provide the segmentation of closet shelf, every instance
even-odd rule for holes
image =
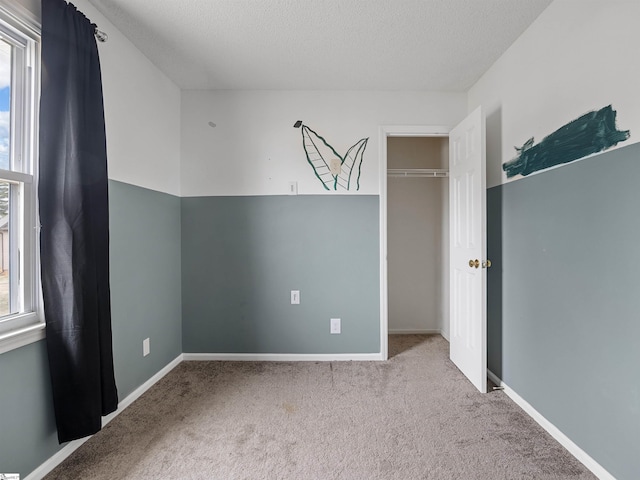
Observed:
[[[448,177],[449,173],[447,169],[387,169],[387,177],[422,177],[441,178]]]

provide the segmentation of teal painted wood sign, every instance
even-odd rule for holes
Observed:
[[[301,128],[304,149],[308,163],[311,165],[316,176],[326,190],[344,191],[359,190],[360,183],[361,166],[365,149],[369,138],[363,138],[350,147],[344,155],[340,155],[325,139],[300,121],[294,124],[295,128]]]
[[[546,137],[534,146],[534,137],[530,138],[521,148],[515,147],[518,154],[514,159],[503,163],[502,167],[509,179],[519,174],[525,176],[538,171],[579,159],[592,154],[604,151],[629,138],[631,132],[617,130],[616,123],[616,111],[609,105],[599,110],[589,112],[563,126]]]

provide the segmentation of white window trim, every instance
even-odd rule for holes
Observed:
[[[0,3],[0,10],[9,23],[21,29],[28,29],[30,36],[39,38],[41,34],[41,23],[34,13],[26,8],[16,0],[2,0]]]
[[[12,350],[41,340],[45,338],[45,323],[41,320],[36,312],[24,314],[12,318],[12,322],[17,319],[26,326],[13,329],[3,333],[0,336],[0,354],[7,352]]]
[[[31,286],[31,297],[29,305],[31,311],[10,316],[0,319],[0,354],[42,340],[45,336],[45,327],[39,265],[39,247],[38,243],[39,223],[35,201],[35,195],[25,195],[23,217],[29,217],[33,229],[28,242],[23,245],[24,251],[29,250],[30,255],[24,255],[23,274],[25,283],[29,282]],[[36,189],[38,149],[37,134],[40,82],[40,66],[39,49],[41,26],[33,14],[16,2],[9,0],[0,5],[0,12],[7,24],[24,36],[36,42],[36,48],[31,58],[26,58],[27,66],[31,71],[33,82],[28,100],[30,104],[25,110],[26,112],[30,138],[23,137],[27,144],[22,152],[30,157],[33,175],[16,172],[0,171],[0,175],[6,180],[23,183],[27,190]]]

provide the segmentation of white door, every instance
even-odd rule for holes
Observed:
[[[486,271],[484,267],[486,258],[486,204],[485,161],[485,120],[482,110],[478,108],[449,133],[450,162],[449,166],[450,224],[450,358],[462,372],[482,393],[486,393]]]

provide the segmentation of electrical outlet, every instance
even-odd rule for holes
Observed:
[[[292,290],[291,293],[291,304],[294,305],[300,304],[300,291],[298,290]]]
[[[330,321],[330,333],[333,334],[340,334],[341,332],[341,319],[339,318],[331,318]]]
[[[147,338],[143,340],[143,356],[145,356],[149,355],[150,351],[150,340],[151,339]]]

